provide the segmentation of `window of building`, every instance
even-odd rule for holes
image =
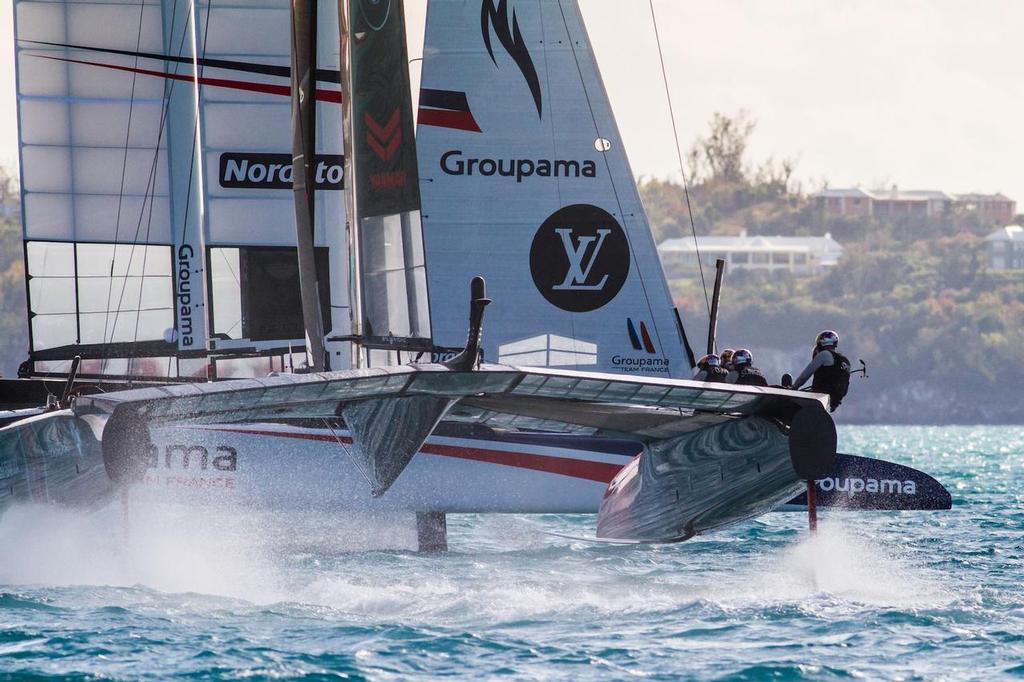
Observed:
[[[765,264],[769,263],[769,254],[761,252],[755,252],[751,254],[751,262],[754,264]]]
[[[773,252],[771,255],[771,262],[774,264],[783,264],[788,265],[790,261],[790,254],[786,252]]]
[[[807,262],[807,253],[794,253],[793,260],[794,264],[799,265],[805,265]]]
[[[730,261],[731,263],[740,264],[748,264],[750,260],[750,254],[746,252],[732,252],[730,256],[731,260]]]

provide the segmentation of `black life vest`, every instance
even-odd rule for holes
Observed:
[[[736,384],[742,385],[763,386],[768,386],[768,382],[760,370],[754,367],[746,366],[739,370]]]
[[[851,365],[849,359],[834,349],[826,349],[818,352],[830,352],[833,357],[833,364],[829,366],[823,366],[814,372],[811,388],[813,392],[829,394],[831,410],[834,411],[841,403],[848,391]]]
[[[710,366],[705,368],[706,377],[702,381],[709,382],[725,382],[729,372],[720,366]]]

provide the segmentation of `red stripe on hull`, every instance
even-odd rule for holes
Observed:
[[[608,484],[622,468],[622,465],[569,458],[469,447],[427,443],[420,449],[422,453],[469,460],[533,470],[578,478]],[[274,431],[225,428],[218,428],[212,430],[240,434],[286,438],[324,442],[350,444],[354,441],[349,437],[309,433],[294,433]]]
[[[425,125],[462,130],[472,132],[482,132],[474,118],[470,112],[444,110],[423,108],[418,109],[418,123]]]
[[[621,465],[559,457],[474,448],[433,444],[427,443],[420,451],[424,453],[471,460],[562,475],[608,484],[622,467]]]

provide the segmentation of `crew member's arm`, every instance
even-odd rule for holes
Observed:
[[[725,379],[725,383],[735,384],[738,380],[739,376],[737,370],[730,370],[727,375]]]
[[[706,369],[699,369],[694,375],[693,379],[697,381],[706,381],[707,379],[708,373]]]
[[[830,351],[824,350],[817,353],[811,361],[794,381],[793,388],[795,390],[800,388],[814,373],[818,369],[824,366],[830,366],[834,364],[834,359],[833,355]]]

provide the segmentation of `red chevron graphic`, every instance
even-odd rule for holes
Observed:
[[[399,126],[400,120],[400,111],[396,108],[387,123],[383,126],[368,112],[364,112],[364,122],[368,129],[366,137],[367,144],[382,161],[389,161],[396,152],[402,141],[402,134]]]

